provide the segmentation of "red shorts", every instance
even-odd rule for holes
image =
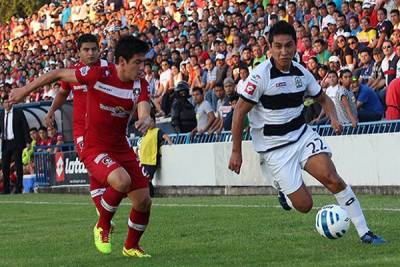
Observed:
[[[84,138],[83,136],[79,136],[75,138],[74,139],[75,149],[77,153],[79,158],[81,159],[82,158],[82,154],[84,145]]]
[[[92,197],[95,197],[103,194],[106,189],[105,185],[98,182],[97,181],[97,180],[92,178],[91,176],[92,176],[90,172],[88,172],[90,186],[89,187],[90,193]],[[77,136],[79,137],[74,137],[75,150],[80,160],[82,161],[84,144],[84,137],[82,136]]]
[[[129,150],[122,152],[114,153],[116,152],[107,152],[94,148],[89,149],[84,149],[82,155],[83,162],[91,176],[91,180],[96,180],[92,183],[105,187],[109,186],[107,179],[110,173],[114,170],[120,167],[124,168],[128,173],[131,179],[131,186],[129,192],[135,190],[142,188],[148,188],[149,184],[149,179],[139,162],[136,155],[133,150]]]

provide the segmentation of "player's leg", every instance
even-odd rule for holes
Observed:
[[[337,174],[335,166],[327,153],[321,153],[312,156],[308,159],[304,167],[306,171],[324,185],[329,191],[333,193],[339,204],[343,209],[347,211],[348,215],[353,223],[363,243],[367,243],[380,244],[385,242],[382,238],[373,234],[368,227],[359,202],[356,196],[349,185],[346,184],[341,177]]]
[[[260,154],[260,165],[263,176],[267,179],[272,179],[272,184],[280,193],[280,198],[284,198],[285,204],[292,208],[294,208],[300,212],[305,213],[311,210],[313,203],[311,195],[302,180],[301,173],[301,167],[299,163],[298,146],[292,145],[284,149],[280,149],[266,153]]]
[[[99,212],[100,213],[99,220],[97,226],[110,231],[111,220],[118,208],[120,203],[125,196],[128,191],[129,191],[131,180],[128,173],[124,168],[119,166],[110,172],[107,177],[107,181],[108,185],[103,195],[101,196]]]
[[[302,185],[294,192],[289,194],[285,194],[289,199],[288,204],[289,205],[294,208],[298,211],[302,213],[307,213],[311,210],[313,206],[313,202],[312,197],[309,191],[303,182]],[[283,192],[281,193],[284,194]]]
[[[151,199],[149,193],[149,188],[141,188],[128,193],[128,196],[132,202],[132,208],[129,216],[128,225],[128,233],[127,238],[124,245],[123,252],[124,256],[139,257],[150,257],[150,255],[144,252],[144,251],[139,244],[141,238],[149,222],[151,205]]]
[[[99,216],[99,211],[101,204],[101,199],[106,189],[107,188],[103,185],[99,185],[95,178],[93,178],[91,174],[88,173],[89,177],[90,184],[89,186],[90,190],[90,194],[93,202],[95,204],[96,210]]]
[[[133,257],[150,257],[140,246],[139,242],[149,222],[151,205],[151,198],[149,192],[149,178],[143,167],[139,163],[134,152],[129,152],[124,155],[125,160],[122,165],[128,170],[130,177],[132,177],[132,183],[128,196],[132,202],[132,206],[128,221],[128,233],[123,250],[123,255]]]
[[[96,248],[101,252],[105,254],[111,253],[110,228],[112,218],[117,210],[120,203],[129,190],[131,181],[129,176],[125,169],[108,154],[101,151],[89,150],[84,151],[83,160],[86,167],[96,181],[100,184],[105,185],[106,189],[102,195],[100,200],[100,204],[98,208],[99,214],[99,218],[93,230]]]
[[[100,212],[99,211],[101,207],[101,199],[106,189],[107,184],[105,183],[100,183],[97,179],[93,177],[90,171],[88,171],[89,181],[89,187],[90,193],[92,200],[95,205],[97,215],[100,216]],[[78,137],[74,139],[74,142],[76,150],[78,156],[82,161],[83,155],[84,144],[84,140],[83,136],[78,136]],[[115,226],[113,222],[111,220],[111,232],[115,231]]]

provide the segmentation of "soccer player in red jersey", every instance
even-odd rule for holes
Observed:
[[[77,82],[88,85],[85,139],[85,143],[82,154],[83,161],[88,170],[99,183],[106,185],[106,190],[102,196],[99,219],[94,228],[95,245],[99,251],[105,254],[111,253],[110,232],[110,222],[122,199],[127,195],[133,203],[128,223],[128,235],[123,248],[123,255],[135,257],[150,257],[139,245],[139,241],[149,221],[151,202],[148,186],[149,179],[126,140],[126,130],[128,122],[133,112],[138,112],[138,121],[134,124],[139,131],[144,132],[154,124],[150,116],[150,107],[148,92],[148,85],[146,81],[138,77],[144,66],[145,55],[149,48],[146,42],[129,35],[121,38],[116,45],[114,53],[116,64],[105,67],[98,67],[84,66],[77,70],[61,69],[46,73],[22,88],[14,89],[10,95],[10,101],[15,103],[20,101],[31,92],[47,84],[60,80],[67,82]]]
[[[70,93],[73,92],[73,138],[77,153],[80,159],[82,159],[82,151],[84,143],[86,108],[87,86],[86,84],[76,83],[70,83],[61,81],[61,89],[57,94],[50,107],[45,118],[45,124],[49,127],[53,127],[55,111],[65,103]],[[91,34],[83,34],[76,40],[80,61],[71,68],[74,69],[78,69],[85,66],[108,66],[108,61],[99,58],[100,52],[97,37]],[[100,208],[101,197],[105,190],[104,185],[99,184],[96,179],[90,178],[91,174],[89,172],[90,189],[91,197],[98,211]]]

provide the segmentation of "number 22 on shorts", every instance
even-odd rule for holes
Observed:
[[[312,151],[311,153],[314,154],[327,149],[327,146],[325,146],[323,141],[319,138],[316,138],[305,146],[308,148],[311,147]]]

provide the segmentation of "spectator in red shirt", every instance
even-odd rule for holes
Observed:
[[[301,57],[302,61],[302,62],[306,67],[308,64],[308,60],[312,57],[316,56],[316,52],[313,50],[312,45],[311,38],[308,36],[303,36],[303,38],[301,39],[304,49],[304,51]]]
[[[387,108],[386,112],[385,117],[388,120],[396,120],[400,119],[400,78],[395,78],[397,79],[392,80],[389,85],[386,94],[386,104]]]
[[[52,145],[52,139],[48,136],[48,132],[46,127],[40,127],[39,130],[39,135],[40,139],[37,144],[39,146],[48,146]]]

